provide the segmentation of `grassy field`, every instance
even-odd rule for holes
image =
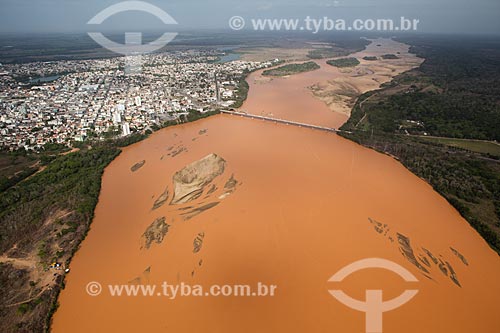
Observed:
[[[460,139],[451,138],[431,137],[421,137],[422,139],[433,142],[445,145],[446,146],[454,147],[484,154],[488,154],[493,156],[500,157],[500,145],[496,143],[487,141],[474,140]]]

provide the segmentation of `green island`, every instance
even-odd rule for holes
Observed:
[[[411,171],[426,181],[438,192],[447,199],[496,251],[500,253],[500,147],[497,143],[500,139],[500,44],[489,41],[464,41],[444,40],[437,37],[427,40],[405,38],[402,42],[412,45],[411,51],[426,59],[421,67],[400,75],[377,91],[368,92],[357,100],[349,120],[341,129],[347,131],[341,135],[365,146],[393,156]]]
[[[348,38],[346,39],[336,39],[334,45],[326,47],[318,48],[309,51],[307,57],[311,59],[323,59],[328,58],[341,57],[364,50],[366,46],[370,44],[369,40],[363,39],[353,39]]]
[[[399,57],[394,54],[387,54],[380,56],[383,58],[381,59],[390,60],[399,59]]]
[[[356,58],[350,57],[352,58],[343,58],[339,59],[329,60],[326,62],[327,64],[332,66],[341,68],[350,67],[354,67],[360,64],[359,60]]]
[[[286,76],[306,72],[315,70],[321,68],[318,64],[312,61],[303,63],[295,64],[289,64],[285,65],[275,68],[263,71],[263,76]]]
[[[366,56],[362,58],[365,60],[368,61],[375,61],[379,59],[375,56]]]

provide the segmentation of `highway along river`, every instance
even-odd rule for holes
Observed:
[[[57,332],[365,332],[365,314],[347,307],[330,295],[329,290],[338,289],[363,302],[366,289],[382,290],[384,302],[398,296],[407,289],[418,290],[416,296],[403,306],[383,314],[383,332],[492,332],[492,328],[500,327],[496,296],[500,294],[500,258],[453,208],[427,184],[404,168],[399,162],[328,132],[228,115],[219,115],[204,120],[160,130],[146,140],[127,148],[105,171],[99,200],[90,232],[73,259],[65,288],[60,295],[60,306],[54,316],[52,330]],[[326,104],[313,95],[309,87],[318,81],[342,77],[342,73],[321,62],[321,69],[314,72],[268,81],[258,71],[249,77],[250,95],[241,110],[335,128],[347,119],[342,103],[338,104],[340,112],[335,112],[335,103]],[[214,285],[276,286],[273,296],[244,295],[164,296],[160,287],[164,283],[198,285],[208,290]],[[394,273],[383,269],[364,269],[349,276],[341,282],[328,282],[331,276],[348,264],[367,258],[381,258],[397,263],[409,271],[419,282],[407,282]],[[150,296],[112,296],[107,285],[158,286]],[[374,78],[360,76],[359,92],[368,89]]]

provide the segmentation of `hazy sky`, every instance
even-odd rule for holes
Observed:
[[[141,31],[162,29],[173,31],[187,29],[214,28],[228,28],[228,18],[238,15],[247,19],[256,18],[302,18],[308,15],[315,18],[329,17],[333,19],[341,18],[348,20],[359,18],[398,18],[402,16],[420,19],[420,32],[475,33],[500,34],[500,0],[326,0],[154,0],[148,1],[168,12],[180,25],[166,28],[159,20],[148,14],[136,12],[119,14],[107,20],[99,30]],[[0,32],[81,32],[88,31],[87,21],[106,7],[121,1],[111,0],[0,0]]]

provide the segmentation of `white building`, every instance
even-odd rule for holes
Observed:
[[[129,135],[131,134],[130,127],[128,122],[124,122],[126,123],[123,123],[122,128],[122,135],[125,136]]]
[[[142,105],[141,97],[137,96],[136,98],[135,96],[135,105],[139,107]]]
[[[121,114],[119,112],[115,112],[113,115],[113,122],[115,125],[121,123]]]

